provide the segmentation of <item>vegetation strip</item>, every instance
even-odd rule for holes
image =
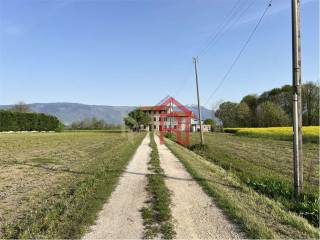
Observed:
[[[64,127],[57,117],[41,113],[19,112],[4,110],[0,110],[0,132],[3,131],[55,131],[59,132],[63,130]]]
[[[319,156],[318,144],[310,143],[304,143],[304,153],[305,194],[299,199],[293,199],[292,168],[292,143],[285,141],[261,138],[252,138],[221,133],[211,133],[205,135],[207,145],[201,146],[197,144],[200,140],[198,134],[191,134],[189,149],[211,162],[220,166],[226,170],[234,174],[245,184],[256,191],[282,203],[287,210],[295,212],[302,216],[315,226],[319,225],[319,164],[317,160]]]
[[[147,189],[149,193],[151,198],[148,207],[144,207],[142,210],[142,216],[144,221],[145,229],[145,238],[157,238],[161,233],[161,238],[168,239],[172,239],[175,235],[174,227],[172,222],[172,218],[170,206],[171,200],[169,191],[165,185],[163,169],[160,166],[160,161],[157,146],[154,138],[154,134],[152,132],[150,139],[150,146],[152,150],[151,153],[150,166],[149,170],[153,172],[147,175],[148,180]]]
[[[255,192],[240,181],[236,176],[220,167],[204,159],[200,156],[177,144],[167,139],[165,141],[167,146],[181,161],[190,173],[199,183],[203,188],[227,214],[231,218],[237,223],[241,224],[246,232],[249,238],[261,238],[265,239],[274,238],[293,238],[297,239],[314,238],[318,238],[320,234],[318,229],[309,224],[305,219],[285,210],[281,204]]]
[[[27,165],[27,169],[30,174],[34,171],[38,171],[36,176],[40,178],[44,175],[48,178],[57,176],[62,181],[56,186],[53,184],[47,187],[45,196],[40,196],[37,194],[26,193],[28,198],[34,197],[32,204],[22,207],[24,210],[16,218],[11,219],[1,226],[0,238],[9,239],[20,239],[24,238],[31,239],[36,238],[41,239],[45,238],[54,239],[75,239],[80,238],[85,231],[86,227],[94,223],[97,213],[111,194],[115,187],[120,175],[139,145],[140,145],[145,135],[141,133],[136,134],[132,143],[125,135],[110,133],[62,133],[54,135],[49,135],[42,134],[37,136],[29,135],[23,135],[9,136],[14,140],[20,142],[20,138],[25,136],[29,139],[26,144],[30,142],[34,145],[37,142],[36,150],[46,152],[50,152],[49,156],[54,159],[45,162],[46,159],[38,158],[36,164],[31,163],[36,159],[32,159],[28,162],[31,155],[24,156],[25,162],[17,166],[18,169]],[[72,169],[59,168],[60,163]],[[53,152],[58,152],[57,161],[54,157]],[[64,144],[69,148],[61,151],[60,146],[64,149]],[[10,163],[0,162],[5,167]],[[20,206],[14,210],[21,211]],[[11,141],[6,143],[10,147]],[[17,148],[21,151],[22,147]],[[7,166],[16,166],[15,164]],[[82,159],[82,155],[86,156]],[[67,164],[75,164],[70,166]]]

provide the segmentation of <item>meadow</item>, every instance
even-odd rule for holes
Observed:
[[[319,193],[319,145],[311,142],[303,144],[304,158],[304,177],[305,195],[298,201],[292,200],[293,191],[292,182],[293,174],[292,151],[292,142],[271,139],[267,138],[247,137],[224,133],[209,133],[205,135],[205,147],[201,148],[197,145],[200,141],[199,134],[191,134],[191,142],[189,148],[206,159],[215,163],[227,170],[234,173],[245,184],[258,192],[266,195],[271,198],[279,200],[288,210],[296,212],[306,218],[314,225],[318,225],[319,219],[319,201],[318,197]]]
[[[239,225],[246,234],[245,238],[254,239],[319,239],[319,229],[309,224],[307,220],[302,217],[287,210],[285,206],[278,201],[261,194],[253,189],[245,183],[232,171],[228,170],[190,150],[166,138],[165,142],[168,148],[176,155],[196,181],[201,185],[203,189],[235,224]]]
[[[120,175],[144,137],[145,133],[117,133],[95,132],[65,132],[63,133],[38,133],[0,134],[0,238],[79,238],[85,231],[87,226],[93,224],[97,214],[115,187]]]
[[[278,140],[288,140],[288,141],[292,140],[292,137],[293,131],[292,127],[269,127],[267,128],[226,128],[225,127],[224,132],[229,133],[233,133],[238,136],[256,137],[263,138],[268,138]],[[305,126],[302,128],[303,134],[303,140],[304,142],[308,142],[319,143],[320,133],[320,126]]]

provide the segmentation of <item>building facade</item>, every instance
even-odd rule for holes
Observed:
[[[161,115],[165,115],[163,122],[164,128],[181,131],[185,131],[187,126],[191,132],[195,132],[200,131],[200,125],[197,117],[189,110],[187,110],[191,112],[191,117],[186,115],[188,113],[181,111],[177,111],[170,103],[168,106],[159,105],[153,106],[143,106],[138,108],[149,115],[151,119],[151,123],[147,126],[141,126],[141,128],[147,131],[160,131],[161,125]],[[204,125],[202,120],[202,129],[205,133],[211,131],[211,125]],[[187,117],[191,118],[190,124],[186,124]]]

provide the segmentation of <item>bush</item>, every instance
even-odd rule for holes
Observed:
[[[3,110],[0,110],[0,131],[62,131],[64,127],[57,117],[52,116],[41,113],[33,113],[15,112]]]
[[[233,133],[234,134],[238,132],[240,130],[237,128],[226,128],[222,130],[224,131],[222,132],[229,133]]]

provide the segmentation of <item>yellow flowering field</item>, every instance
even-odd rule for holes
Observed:
[[[234,133],[237,135],[257,137],[262,137],[278,139],[283,140],[290,140],[292,139],[293,131],[292,127],[269,127],[267,128],[226,128],[225,127],[224,132],[230,133]],[[303,140],[307,142],[319,142],[320,132],[320,126],[304,126],[303,129]]]

